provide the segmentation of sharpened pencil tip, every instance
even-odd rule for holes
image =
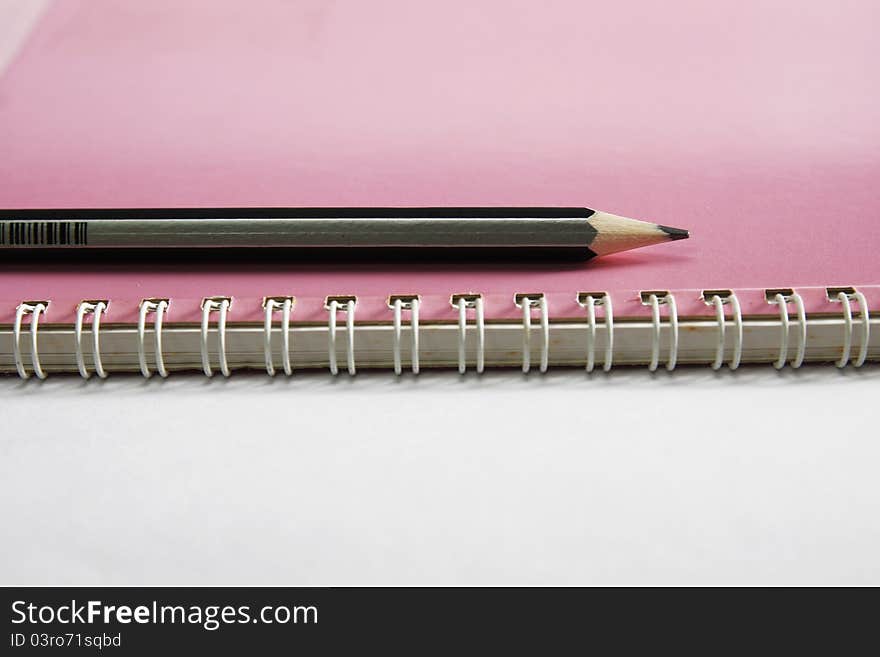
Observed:
[[[668,235],[670,240],[672,241],[684,239],[689,239],[689,232],[688,230],[665,226],[663,225],[658,225],[659,228]]]

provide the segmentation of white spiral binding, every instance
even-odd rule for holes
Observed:
[[[420,300],[418,295],[394,295],[389,298],[388,305],[393,311],[393,361],[395,374],[399,376],[402,374],[401,342],[402,330],[402,311],[405,309],[410,311],[411,344],[411,366],[413,374],[418,374],[420,369],[419,358],[419,312]]]
[[[834,364],[842,369],[852,362],[854,367],[861,367],[867,359],[870,341],[870,312],[865,295],[854,288],[827,288],[828,300],[841,304],[844,334],[840,358]],[[790,362],[792,368],[800,368],[805,360],[808,326],[803,297],[792,289],[766,290],[766,302],[779,306],[779,355],[772,365],[781,370],[788,361],[792,323],[797,323],[797,350]],[[739,300],[733,291],[704,291],[703,301],[714,308],[717,331],[712,370],[723,367],[728,331],[724,305],[730,305],[733,327],[733,349],[728,366],[733,371],[740,366],[743,348],[743,318]],[[655,372],[659,365],[662,325],[660,305],[667,305],[670,334],[669,354],[665,369],[676,368],[679,342],[679,319],[674,294],[663,292],[641,292],[642,303],[651,307],[653,332],[649,370]],[[604,306],[604,325],[607,332],[603,368],[606,372],[612,368],[614,328],[611,298],[607,293],[579,293],[577,300],[587,313],[586,371],[594,371],[597,330],[596,306]],[[515,305],[523,310],[522,372],[530,372],[532,357],[530,343],[534,309],[540,311],[541,345],[540,372],[547,372],[549,360],[549,315],[546,297],[541,293],[515,295]],[[484,303],[480,294],[453,295],[451,305],[458,310],[458,371],[466,373],[467,310],[474,309],[477,334],[476,371],[482,374],[485,364],[485,326]],[[17,306],[13,330],[13,348],[16,371],[23,380],[31,377],[23,362],[20,341],[24,315],[32,314],[30,326],[32,372],[38,379],[46,379],[46,373],[41,366],[38,348],[39,319],[48,309],[49,301],[24,301]],[[94,372],[101,378],[107,377],[100,352],[100,322],[109,305],[108,300],[83,300],[77,307],[74,334],[77,369],[86,380],[92,375],[86,365],[82,340],[85,315],[93,314],[92,331]],[[224,377],[230,375],[226,351],[227,314],[233,300],[228,297],[210,297],[202,300],[201,349],[202,365],[205,376],[213,376],[209,358],[208,339],[210,312],[217,312],[219,366]],[[281,311],[282,352],[284,373],[292,374],[290,319],[294,297],[265,297],[264,347],[266,368],[269,375],[275,376],[271,344],[273,313]],[[409,310],[412,335],[412,372],[419,373],[419,318],[420,300],[416,294],[389,297],[389,306],[394,312],[393,339],[394,370],[399,376],[402,372],[401,342],[402,336],[402,310]],[[329,312],[329,366],[332,374],[338,374],[336,346],[338,312],[346,312],[348,374],[356,375],[354,345],[356,297],[328,297],[324,306]],[[151,375],[145,352],[145,328],[147,313],[154,312],[156,369],[162,378],[167,376],[162,350],[162,329],[164,316],[169,307],[169,299],[145,299],[141,301],[137,329],[138,359],[141,373],[148,379]],[[861,329],[858,354],[852,359],[854,325],[853,300],[857,303]],[[789,303],[795,303],[796,321],[789,317]]]
[[[155,312],[154,326],[155,338],[155,361],[157,371],[162,378],[166,378],[168,373],[165,367],[162,346],[162,331],[164,315],[170,306],[170,299],[143,299],[139,307],[139,317],[137,331],[139,369],[145,378],[151,378],[151,373],[146,361],[145,348],[145,332],[146,316],[148,312]]]
[[[780,340],[779,355],[774,365],[775,369],[780,369],[784,366],[787,359],[788,345],[789,319],[786,299],[784,295],[780,294],[776,294],[773,302],[778,304],[780,309]]]
[[[78,371],[84,379],[89,379],[91,374],[85,366],[82,342],[83,325],[85,313],[93,313],[92,333],[93,339],[93,360],[95,371],[99,378],[106,378],[107,374],[102,363],[99,340],[101,315],[108,309],[108,302],[104,300],[94,300],[92,301],[83,301],[78,305],[74,330],[75,344],[75,353]]]
[[[724,310],[724,305],[730,305],[732,310],[734,334],[733,352],[728,366],[732,370],[738,369],[741,361],[743,340],[743,325],[741,309],[738,298],[733,291],[727,290],[723,291],[703,291],[703,299],[705,303],[714,307],[718,329],[715,356],[714,360],[711,366],[714,371],[721,368],[724,362],[724,356],[726,336],[726,326],[727,322]]]
[[[263,305],[265,309],[264,334],[264,354],[266,370],[269,376],[275,376],[275,368],[273,363],[272,344],[272,317],[274,312],[280,310],[282,314],[281,330],[282,334],[282,361],[284,373],[289,377],[292,373],[292,368],[290,354],[290,317],[292,308],[295,301],[295,297],[265,297]]]
[[[39,317],[47,311],[49,301],[24,301],[17,306],[13,330],[13,345],[14,359],[18,375],[24,380],[30,377],[24,366],[20,348],[20,338],[22,319],[25,314],[31,314],[30,334],[31,338],[31,362],[34,375],[41,380],[46,378],[46,374],[42,368],[39,357],[38,346],[38,333]]]
[[[866,361],[868,352],[870,336],[870,315],[867,300],[864,294],[856,289],[853,296],[858,300],[860,308],[860,313],[862,324],[862,340],[858,354],[856,358],[853,362],[854,367],[861,367]]]
[[[792,368],[799,368],[803,362],[806,348],[807,328],[805,309],[802,297],[796,292],[792,290],[781,291],[777,290],[768,290],[766,294],[768,303],[779,305],[780,315],[780,343],[778,359],[773,363],[774,368],[781,369],[785,366],[788,355],[790,323],[788,312],[788,302],[794,302],[796,309],[798,328],[798,345],[795,357],[790,363]]]
[[[328,356],[330,373],[334,375],[338,375],[338,367],[336,349],[337,321],[337,314],[340,310],[341,304],[346,304],[342,310],[346,315],[347,347],[347,368],[349,375],[354,376],[356,372],[354,350],[354,340],[356,297],[327,297],[324,307],[329,311],[328,328]]]
[[[729,364],[730,370],[735,370],[740,366],[743,347],[743,323],[741,307],[738,297],[735,293],[731,293],[729,300],[733,312],[734,324],[734,346],[733,355]]]
[[[218,312],[217,330],[218,334],[218,351],[219,365],[222,375],[227,378],[230,374],[226,352],[226,326],[227,314],[232,302],[231,297],[211,297],[202,299],[201,344],[201,358],[204,374],[208,377],[213,377],[213,371],[210,364],[208,341],[209,324],[211,312]]]
[[[837,290],[836,295],[832,297],[832,290],[828,289],[829,300],[842,303],[844,323],[844,340],[841,357],[835,364],[839,368],[844,368],[850,362],[852,346],[853,322],[851,302],[854,298],[858,302],[862,329],[861,342],[858,355],[852,362],[854,367],[861,367],[866,360],[870,336],[870,318],[867,301],[864,294],[855,289]]]
[[[600,304],[605,309],[604,321],[607,337],[603,366],[603,370],[607,372],[612,368],[613,346],[613,315],[611,297],[606,293],[580,293],[577,297],[578,304],[587,309],[588,322],[586,372],[593,372],[595,365],[595,348],[597,329],[595,307]]]
[[[549,317],[546,297],[540,293],[535,294],[515,294],[515,304],[523,309],[523,336],[522,359],[522,373],[529,373],[531,365],[531,349],[530,345],[531,329],[531,315],[533,308],[538,308],[540,312],[540,322],[542,341],[540,364],[540,372],[544,373],[548,370],[549,354]]]
[[[799,368],[803,363],[805,355],[807,340],[807,325],[805,309],[802,297],[796,293],[792,295],[796,307],[799,330],[798,335],[799,337],[798,346],[795,358],[791,363],[792,368]]]
[[[461,294],[452,296],[450,304],[458,310],[458,370],[460,374],[465,374],[467,365],[466,360],[467,310],[471,308],[475,310],[475,327],[477,332],[476,373],[483,374],[485,362],[485,325],[484,304],[482,296],[478,294]]]
[[[652,354],[649,366],[649,371],[653,372],[657,370],[659,364],[661,324],[660,313],[660,304],[667,305],[670,334],[669,354],[666,365],[668,371],[674,370],[677,363],[679,336],[677,305],[673,294],[666,292],[641,292],[642,303],[651,306],[653,331],[652,336]]]
[[[714,306],[718,331],[718,336],[716,346],[715,358],[710,367],[714,370],[718,370],[723,366],[726,326],[726,322],[724,313],[723,302],[720,296],[715,295],[711,298]]]
[[[836,300],[842,303],[844,322],[844,340],[841,358],[835,363],[838,368],[844,368],[850,360],[853,325],[852,312],[849,301],[849,296],[843,292],[839,292]]]

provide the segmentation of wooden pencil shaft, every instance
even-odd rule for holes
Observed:
[[[241,249],[260,248],[321,249],[400,249],[421,248],[440,249],[563,250],[570,254],[573,249],[580,250],[585,258],[604,252],[589,249],[602,230],[619,238],[622,229],[627,235],[626,249],[675,238],[665,228],[584,208],[458,208],[231,208],[0,210],[0,249]],[[611,219],[613,230],[603,229]]]

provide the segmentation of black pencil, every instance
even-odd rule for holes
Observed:
[[[421,249],[457,252],[459,256],[478,252],[495,251],[510,255],[534,251],[572,255],[585,259],[689,237],[688,231],[583,208],[561,207],[517,208],[483,207],[427,208],[217,208],[121,209],[40,209],[0,210],[0,249],[166,250],[171,249],[292,249],[314,251],[378,253],[388,250],[421,253]]]

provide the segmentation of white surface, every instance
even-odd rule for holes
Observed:
[[[3,583],[342,584],[880,583],[880,513],[878,410],[880,366],[838,371],[833,366],[778,372],[764,365],[734,373],[700,368],[650,375],[643,369],[600,374],[555,370],[548,375],[493,372],[483,376],[431,372],[397,378],[392,372],[334,377],[321,373],[284,377],[238,374],[227,380],[173,374],[167,381],[115,375],[106,381],[53,377],[44,383],[2,378],[4,432],[0,441],[0,527],[0,579]]]

